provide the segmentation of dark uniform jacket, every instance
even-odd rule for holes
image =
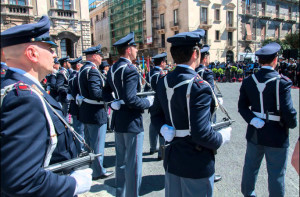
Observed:
[[[3,79],[4,78],[8,68],[9,67],[5,64],[7,63],[1,62],[1,79]]]
[[[56,84],[56,88],[58,92],[59,96],[59,102],[66,103],[70,102],[67,100],[68,86],[68,81],[70,74],[70,70],[67,69],[63,67],[61,67],[58,72],[57,75]]]
[[[219,148],[222,143],[222,138],[221,134],[214,131],[210,124],[211,114],[211,107],[214,103],[212,95],[213,93],[211,89],[197,74],[194,70],[187,68],[183,68],[178,65],[174,71],[165,76],[167,78],[168,86],[171,88],[183,81],[195,78],[191,89],[190,102],[190,115],[191,135],[183,138],[175,137],[171,143],[173,143],[166,148],[164,164],[164,167],[167,172],[183,177],[196,179],[209,177],[213,175],[215,171],[215,159],[213,151]],[[189,125],[186,96],[187,88],[187,84],[174,89],[174,94],[171,100],[172,115],[175,128],[181,130],[189,129]],[[165,124],[172,126],[169,113],[166,91],[163,78],[158,81],[151,120],[156,129],[160,130],[161,126]]]
[[[267,122],[263,119],[265,121],[265,125],[261,129],[257,129],[253,126],[249,124],[255,116],[252,111],[259,112],[261,108],[260,103],[260,99],[259,92],[256,86],[256,84],[251,76],[243,80],[240,90],[240,95],[238,105],[239,112],[248,124],[246,139],[256,144],[272,147],[289,147],[289,141],[288,134],[287,132],[288,128],[295,128],[297,124],[297,113],[293,106],[291,95],[291,89],[292,83],[289,79],[282,75],[281,76],[279,88],[279,94],[280,108],[281,114],[277,113],[276,104],[276,80],[268,83],[267,84],[263,92],[264,111],[273,112],[277,115],[281,115],[283,126],[280,125],[280,122],[276,121],[271,121]],[[271,78],[275,77],[279,75],[277,71],[273,70],[266,69],[262,67],[255,75],[258,81],[258,82],[262,83],[266,81]]]
[[[100,72],[94,63],[87,61],[81,68],[79,72],[80,72],[80,78],[79,80],[81,93],[83,97],[92,100],[99,101],[103,101],[102,90],[104,86],[104,79],[102,79],[99,72]],[[80,107],[79,108],[79,119],[82,123],[89,124],[96,124],[100,125],[108,123],[107,122],[107,114],[106,112],[103,104],[91,104],[84,101],[83,101]],[[85,69],[85,68],[90,67],[89,69]],[[78,81],[77,79],[74,80]]]
[[[149,72],[146,76],[146,80],[151,86],[150,88],[147,84],[145,87],[145,91],[150,91],[152,88],[155,92],[156,88],[156,86],[159,78],[162,76],[163,76],[162,69],[157,66],[155,66],[155,67],[151,69],[150,73]],[[150,83],[150,79],[151,77],[151,85]],[[148,75],[150,74],[150,76]]]
[[[57,73],[53,74],[55,73],[52,73],[46,76],[47,81],[47,85],[50,89],[50,95],[57,101],[59,101],[59,97],[56,87],[56,77]]]
[[[207,81],[211,86],[214,91],[214,78],[212,70],[209,69],[204,66],[205,65],[200,64],[199,67],[198,67],[194,70],[201,76],[199,73],[201,69],[202,70],[203,69],[204,71],[203,76],[203,80]]]
[[[124,101],[125,103],[120,109],[113,112],[112,121],[112,127],[116,132],[129,133],[138,133],[144,131],[143,127],[143,123],[142,114],[145,109],[149,108],[150,104],[147,99],[136,96],[138,87],[139,79],[139,75],[137,70],[135,66],[128,60],[124,58],[120,58],[110,69],[107,75],[107,81],[106,85],[104,89],[105,100],[110,102],[111,98],[111,93],[114,92],[116,96],[116,91],[117,91],[120,97],[119,99]],[[114,82],[116,87],[116,90],[115,88],[112,81],[111,70],[114,71],[124,64],[128,64],[124,70],[123,81],[123,86],[121,79],[122,69],[118,70],[115,74],[115,78]]]
[[[78,119],[79,112],[79,108],[77,104],[76,103],[76,97],[78,90],[78,78],[75,77],[78,76],[78,71],[73,70],[69,78],[68,85],[69,91],[68,89],[68,94],[71,94],[73,98],[74,99],[70,101],[69,113],[72,115],[77,116]]]
[[[19,84],[16,89],[9,92],[4,98],[1,109],[1,136],[0,140],[1,144],[1,190],[5,195],[12,196],[34,196],[36,197],[41,196],[45,197],[62,196],[68,197],[73,196],[75,189],[76,183],[75,179],[69,176],[62,176],[46,171],[42,168],[49,142],[49,126],[45,116],[45,112],[41,101],[38,96],[30,91],[25,85]],[[47,105],[48,110],[53,122],[57,135],[58,143],[51,159],[51,164],[76,157],[77,153],[72,133],[66,129],[63,123]],[[8,85],[20,82],[30,85],[35,84],[40,91],[53,108],[57,110],[60,115],[63,116],[60,105],[49,95],[45,91],[32,81],[26,77],[8,69],[6,76],[1,84],[1,89]]]

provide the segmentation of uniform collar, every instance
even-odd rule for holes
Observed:
[[[274,70],[274,68],[270,66],[262,66],[261,68],[263,69]]]
[[[85,62],[88,63],[92,64],[97,67],[97,66],[94,62],[88,61]]]
[[[32,81],[41,88],[43,89],[43,88],[39,81],[31,75],[23,70],[22,69],[9,67],[9,69],[15,72],[24,76]]]
[[[183,68],[187,68],[190,69],[194,71],[195,70],[191,67],[187,65],[181,64],[176,65]]]
[[[132,61],[124,57],[120,57],[120,59],[123,59],[130,62],[131,65],[132,63]]]

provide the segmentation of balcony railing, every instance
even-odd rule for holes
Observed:
[[[23,16],[30,16],[28,15],[32,16],[32,11],[33,7],[31,6],[26,5],[24,6],[17,5],[5,4],[1,4],[2,9],[1,10],[1,15],[6,15]]]
[[[170,21],[170,23],[169,24],[172,31],[179,31],[180,27],[180,22],[179,21],[173,22],[175,21]]]
[[[235,31],[237,29],[234,23],[227,23],[226,26],[226,30],[230,32]]]
[[[74,14],[78,11],[70,10],[54,9],[50,9],[50,14],[48,15],[52,18],[64,18],[71,19],[75,18]]]
[[[276,14],[273,14],[272,19],[278,21],[284,21],[286,17],[286,15],[278,13],[274,13]]]
[[[200,20],[200,23],[199,28],[205,29],[206,30],[212,27],[212,19],[209,19],[205,20]]]
[[[259,13],[259,17],[261,18],[270,19],[272,16],[272,11],[265,11],[263,8]]]

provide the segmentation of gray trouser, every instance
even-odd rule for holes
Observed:
[[[142,179],[142,158],[143,144],[144,132],[138,133],[120,133],[116,132],[115,135],[116,159],[116,197],[138,197]]]
[[[212,197],[213,195],[214,175],[214,173],[211,177],[205,178],[196,179],[180,177],[170,173],[166,172],[165,177],[165,197]]]

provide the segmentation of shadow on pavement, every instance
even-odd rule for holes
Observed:
[[[165,176],[163,175],[150,175],[146,176],[143,176],[142,179],[142,183],[141,188],[140,195],[144,195],[150,193],[154,191],[159,191],[164,189],[165,181]]]
[[[105,193],[108,193],[112,195],[113,196],[115,196],[115,189],[102,184],[96,184],[92,186],[90,190],[90,193],[98,193],[102,191],[103,191],[103,195]]]
[[[112,156],[104,156],[104,159],[103,166],[106,168],[114,167],[115,166],[115,162],[116,156],[114,155]]]

